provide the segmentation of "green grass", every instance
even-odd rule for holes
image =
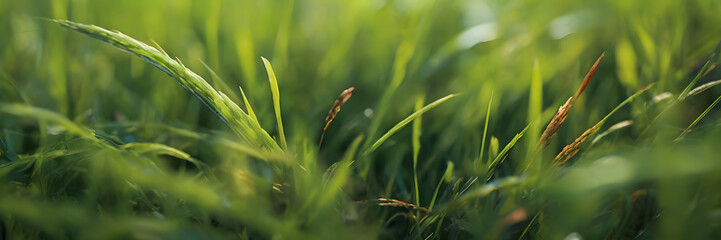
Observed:
[[[50,4],[33,0],[1,2],[0,69],[0,239],[564,239],[580,236],[584,239],[715,239],[721,237],[721,165],[718,146],[721,136],[719,41],[721,5],[709,0],[673,1],[604,1],[579,4],[573,1],[361,1],[165,1],[54,1]],[[600,52],[606,52],[596,73],[547,147],[537,146],[543,129],[578,86]],[[355,88],[325,133],[323,120],[342,89]]]

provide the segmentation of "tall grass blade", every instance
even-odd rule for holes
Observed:
[[[270,63],[265,57],[261,57],[265,66],[268,76],[270,84],[272,97],[276,116],[279,134],[280,141],[280,145],[284,150],[287,149],[287,145],[285,137],[284,131],[281,114],[278,85],[276,76]]]
[[[486,139],[491,108],[493,101],[494,91],[491,91],[491,95],[487,109],[487,113],[485,118],[484,129],[482,139],[481,147],[479,155],[477,162],[477,163],[474,165],[480,169],[481,169],[483,165],[483,155],[484,157]]]
[[[417,117],[413,122],[412,130],[413,166],[413,172],[415,193],[415,197],[416,205],[420,205],[419,189],[418,182],[418,175],[417,171],[418,157],[421,146],[420,139],[422,132],[422,117]],[[416,100],[415,107],[415,111],[419,111],[422,107],[426,96],[421,96]]]
[[[513,139],[504,147],[488,166],[487,179],[488,181],[493,175],[493,174],[499,165],[505,160],[506,156],[506,155],[510,150],[517,142],[526,132],[529,128],[530,124],[529,123],[522,131],[515,135]]]
[[[710,105],[683,131],[676,139],[676,140],[680,140],[686,133],[690,131],[690,129],[696,125],[702,118],[706,116],[709,111],[714,108],[717,103],[721,100],[721,96],[720,96]]]
[[[193,164],[197,167],[203,166],[202,162],[200,162],[192,157],[187,153],[180,150],[163,144],[156,143],[134,142],[120,146],[124,149],[135,152],[140,153],[151,153],[157,155],[166,155],[174,157],[180,159],[185,160]]]
[[[87,25],[66,20],[54,19],[52,21],[57,23],[64,27],[77,31],[110,44],[121,50],[132,54],[139,57],[155,66],[167,74],[178,82],[182,86],[197,97],[218,116],[229,125],[232,130],[245,142],[251,145],[260,147],[272,152],[276,152],[281,150],[279,146],[257,122],[252,119],[224,94],[214,89],[201,77],[184,66],[177,58],[175,59],[157,49],[117,31],[112,31],[93,25]]]
[[[543,94],[543,83],[540,68],[540,64],[538,59],[535,59],[532,74],[530,87],[528,115],[527,122],[530,123],[528,133],[526,151],[526,158],[531,158],[536,149],[536,144],[535,139],[539,139],[540,135],[541,127],[539,120],[542,114]]]
[[[246,107],[246,110],[249,116],[256,122],[258,122],[257,117],[249,101],[246,96],[242,87],[240,86],[238,86],[242,96],[244,103]]]
[[[23,104],[0,104],[0,112],[5,112],[14,115],[33,118],[38,120],[57,125],[69,133],[80,137],[86,139],[98,142],[102,142],[97,138],[95,137],[92,130],[73,122],[61,114],[51,111]]]
[[[432,211],[435,205],[440,187],[444,182],[449,182],[452,178],[453,170],[454,166],[453,162],[449,161],[448,161],[446,170],[445,170],[444,174],[439,181],[439,182],[436,187],[430,203],[429,206],[429,211]]]
[[[451,94],[447,96],[437,100],[434,102],[429,104],[417,111],[407,117],[393,127],[388,131],[373,144],[370,149],[366,150],[365,154],[372,152],[383,143],[391,136],[413,120],[419,117],[424,113],[431,109],[452,98],[459,94]]]

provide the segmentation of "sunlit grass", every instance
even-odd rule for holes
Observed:
[[[32,0],[0,2],[0,24],[7,33],[0,36],[0,205],[0,239],[575,239],[715,239],[721,236],[721,193],[716,189],[721,182],[719,101],[721,76],[718,37],[721,6],[712,1],[606,1],[580,4],[572,1],[331,1],[53,1],[52,5]],[[588,73],[601,52],[595,75]]]

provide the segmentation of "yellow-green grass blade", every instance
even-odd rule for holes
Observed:
[[[721,100],[721,96],[720,96],[710,105],[683,131],[677,138],[677,140],[680,139],[693,127],[704,117],[705,117],[710,110],[715,107],[716,104]]]
[[[187,90],[196,96],[217,115],[245,142],[251,145],[264,148],[268,151],[275,152],[282,151],[278,145],[259,124],[244,112],[224,94],[214,89],[201,77],[184,66],[177,58],[173,60],[170,56],[159,50],[117,31],[112,31],[93,25],[87,25],[66,20],[54,19],[53,21],[65,27],[85,34],[110,44],[119,49],[137,56],[157,67],[174,79]]]
[[[485,145],[488,127],[489,120],[490,116],[490,113],[493,101],[494,91],[491,91],[491,95],[487,109],[487,112],[484,125],[484,129],[482,139],[481,147],[478,159],[476,164],[474,165],[479,168],[478,169],[482,168],[484,152],[485,150]]]
[[[318,206],[324,206],[330,203],[337,194],[341,191],[341,187],[346,183],[351,174],[353,159],[359,146],[363,139],[363,135],[360,135],[350,144],[341,161],[334,164],[327,171],[328,181],[325,186],[326,191],[321,194],[318,201]]]
[[[691,91],[693,86],[704,76],[710,72],[714,68],[715,68],[718,63],[721,59],[721,42],[719,42],[714,50],[710,55],[708,60],[705,63],[701,69],[694,78],[687,86],[678,97],[678,100],[682,100],[689,96],[689,92]]]
[[[368,137],[363,146],[365,149],[375,137],[377,133],[384,116],[392,104],[391,103],[394,93],[406,77],[407,65],[413,56],[415,49],[414,43],[407,41],[403,41],[399,46],[396,52],[394,61],[393,74],[390,84],[384,91],[378,104],[373,118],[368,129]]]
[[[285,137],[281,114],[280,103],[280,99],[278,85],[276,76],[270,63],[265,57],[261,57],[265,66],[268,76],[270,84],[273,103],[278,127],[280,142],[282,149],[287,149],[287,145]]]
[[[539,119],[542,114],[542,91],[543,86],[542,77],[540,69],[540,64],[538,58],[534,63],[532,74],[529,101],[528,117],[527,120],[530,124],[528,132],[528,137],[526,143],[526,158],[530,158],[532,154],[534,154],[537,144],[535,141],[540,138],[541,127]]]
[[[497,168],[505,159],[507,154],[510,150],[517,142],[526,132],[529,128],[530,124],[529,124],[519,133],[515,135],[513,139],[507,144],[488,166],[487,180],[490,179]]]
[[[250,117],[257,122],[258,122],[257,117],[255,113],[250,104],[249,100],[248,100],[244,91],[240,85],[239,87],[240,91],[243,98],[244,104],[245,102],[246,110],[247,112]]]
[[[432,211],[436,202],[439,190],[442,183],[451,181],[453,176],[453,172],[454,166],[453,162],[449,161],[448,160],[446,171],[445,169],[444,173],[436,187],[430,203],[429,206],[429,211]]]
[[[405,118],[393,127],[388,131],[373,144],[370,149],[366,150],[365,154],[368,154],[372,152],[376,149],[387,140],[387,139],[413,120],[419,117],[424,113],[446,101],[458,95],[459,94],[451,94],[447,96],[437,100],[434,102],[429,104]]]
[[[82,138],[98,142],[103,142],[96,138],[92,130],[77,124],[60,114],[52,111],[23,104],[0,104],[0,112],[5,112],[14,115],[32,118],[52,124],[56,125],[71,134],[76,135]]]
[[[420,206],[420,202],[418,180],[417,170],[418,158],[419,153],[421,145],[420,144],[420,137],[422,133],[422,124],[421,120],[423,118],[419,117],[413,120],[412,133],[413,160],[413,169],[414,179],[415,195],[416,205]],[[415,111],[419,111],[422,107],[424,102],[425,96],[421,96],[416,100],[415,107]]]
[[[136,142],[121,145],[122,148],[133,152],[142,153],[147,153],[157,155],[166,155],[174,157],[180,159],[185,160],[193,164],[198,167],[202,167],[202,163],[193,158],[188,154],[178,149],[162,144],[158,143]]]
[[[717,80],[715,81],[709,82],[698,87],[688,92],[687,97],[697,95],[717,85],[721,84],[721,80]]]

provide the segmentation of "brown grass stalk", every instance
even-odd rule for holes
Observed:
[[[595,73],[596,72],[601,59],[604,57],[605,53],[602,53],[593,65],[585,77],[581,85],[578,89],[574,96],[570,97],[565,104],[561,106],[550,122],[540,138],[537,145],[543,148],[550,144],[559,129],[564,122],[572,106],[575,101],[583,92],[586,89]]]
[[[580,144],[581,144],[585,141],[593,134],[597,131],[603,122],[599,122],[599,123],[595,125],[587,130],[570,144],[564,147],[562,151],[554,158],[554,164],[559,166],[564,164],[579,152],[580,148]]]
[[[322,134],[318,145],[318,149],[320,149],[324,136],[325,133],[329,125],[338,113],[340,110],[341,106],[345,104],[345,103],[352,95],[352,93],[354,89],[354,87],[350,87],[342,92],[339,96],[335,101],[332,107],[327,115],[325,119],[325,125],[324,125]]]

